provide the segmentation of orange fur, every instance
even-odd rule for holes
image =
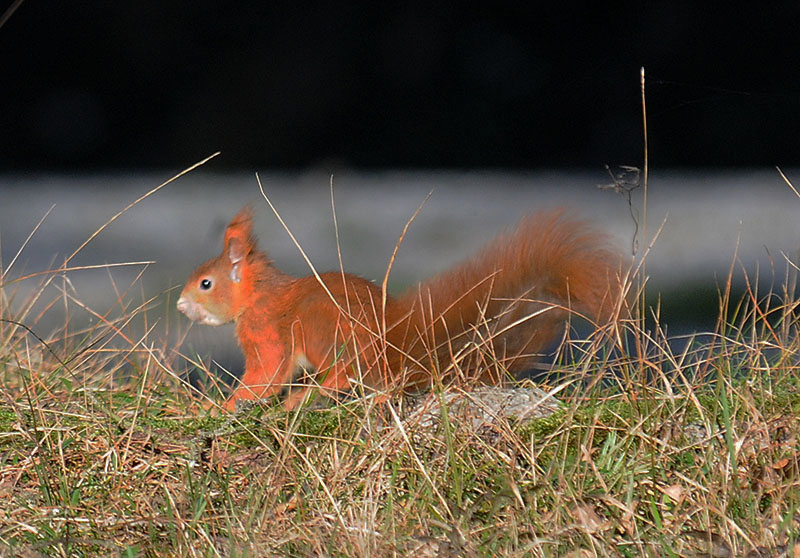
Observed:
[[[607,247],[606,238],[580,221],[568,218],[559,210],[525,217],[511,234],[501,235],[472,258],[421,283],[396,298],[388,297],[383,309],[381,289],[365,279],[336,271],[316,277],[293,278],[277,269],[265,253],[258,251],[252,232],[252,213],[246,207],[228,224],[222,254],[199,267],[188,280],[177,305],[190,319],[211,325],[235,321],[237,337],[246,358],[245,372],[226,406],[232,408],[236,400],[283,395],[288,409],[301,401],[310,385],[318,385],[327,396],[350,390],[353,377],[369,386],[415,388],[428,386],[438,374],[447,378],[456,372],[446,366],[468,341],[488,338],[483,351],[474,351],[472,361],[462,360],[459,365],[481,380],[498,382],[501,371],[521,371],[559,334],[570,308],[582,312],[595,321],[610,317],[618,296],[617,280],[619,257]]]

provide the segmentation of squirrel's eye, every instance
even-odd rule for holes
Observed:
[[[201,280],[200,285],[201,290],[209,290],[212,286],[212,282],[209,278],[205,278]]]

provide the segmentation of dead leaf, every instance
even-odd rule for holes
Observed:
[[[776,470],[780,470],[785,468],[789,463],[789,459],[787,458],[782,458],[771,465],[772,468]]]
[[[684,495],[684,491],[683,487],[679,484],[675,484],[661,489],[661,491],[671,499],[673,503],[677,504],[681,502]]]
[[[609,529],[611,525],[610,522],[601,518],[590,504],[582,504],[570,509],[570,514],[582,530],[589,534],[601,532]]]

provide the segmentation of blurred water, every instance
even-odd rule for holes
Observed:
[[[602,170],[595,173],[541,172],[524,174],[497,172],[412,172],[340,173],[333,179],[342,258],[348,271],[380,282],[403,225],[431,190],[433,194],[411,227],[392,270],[390,286],[397,289],[440,270],[469,255],[498,232],[513,225],[520,216],[536,209],[566,206],[609,232],[623,252],[630,254],[635,226],[624,197],[596,187],[612,181]],[[796,263],[800,240],[800,202],[775,170],[702,173],[676,172],[651,174],[648,194],[647,229],[650,238],[661,229],[646,262],[650,293],[662,292],[664,303],[687,310],[689,317],[675,315],[681,329],[691,329],[698,301],[688,293],[710,299],[716,282],[724,282],[735,255],[750,274],[759,267],[762,284],[785,273],[784,254]],[[70,265],[91,265],[119,262],[152,261],[130,295],[140,301],[180,285],[196,265],[219,253],[225,224],[245,203],[252,202],[258,215],[256,227],[261,244],[284,270],[294,274],[308,273],[307,265],[261,196],[253,173],[224,175],[195,171],[163,189],[112,223],[76,256]],[[122,207],[171,176],[168,172],[79,176],[0,176],[0,239],[3,267],[7,267],[43,215],[55,205],[9,271],[5,280],[57,266]],[[322,172],[296,174],[261,173],[267,193],[319,271],[339,268],[330,197],[330,177]],[[144,266],[68,273],[68,293],[101,313],[115,304],[117,292],[128,288]],[[195,325],[191,342],[201,351],[222,344],[220,351],[236,353],[229,332]],[[37,282],[30,280],[6,286],[7,296],[17,290],[14,304],[20,305]],[[62,318],[55,307],[37,324],[45,336]],[[161,297],[148,316],[166,323],[168,313]],[[54,281],[41,303],[58,298],[64,281]],[[172,325],[186,326],[186,320],[171,315]],[[641,206],[641,190],[634,193],[634,205]],[[787,175],[800,183],[800,173],[790,170]],[[81,308],[68,304],[80,320]]]

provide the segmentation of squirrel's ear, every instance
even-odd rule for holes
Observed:
[[[225,234],[224,252],[232,264],[236,264],[245,259],[255,248],[255,241],[252,234],[252,211],[249,206],[245,206],[234,218],[227,227]]]

